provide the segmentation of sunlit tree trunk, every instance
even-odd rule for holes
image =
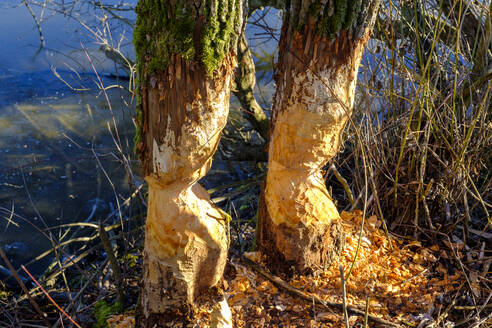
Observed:
[[[197,296],[210,294],[217,299],[216,287],[222,276],[227,256],[228,240],[226,215],[210,203],[208,192],[196,182],[210,169],[212,157],[217,147],[221,131],[226,123],[229,108],[230,88],[236,63],[236,48],[242,17],[240,0],[140,0],[137,7],[138,16],[134,37],[137,60],[139,102],[136,117],[137,125],[136,150],[140,157],[144,177],[148,184],[148,210],[146,224],[142,284],[136,317],[138,327],[180,327],[189,321]],[[221,319],[222,326],[230,326],[226,319]],[[226,306],[222,300],[220,307]]]
[[[341,143],[341,134],[352,111],[358,69],[365,46],[369,38],[380,0],[332,1],[292,0],[286,2],[279,51],[279,57],[276,75],[277,88],[273,108],[273,130],[270,141],[268,170],[264,198],[259,238],[260,249],[267,257],[272,269],[290,274],[293,267],[297,273],[312,273],[325,268],[342,249],[344,238],[339,221],[339,214],[325,186],[320,169],[337,153]]]

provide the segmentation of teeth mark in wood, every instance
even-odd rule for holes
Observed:
[[[341,31],[334,41],[324,37],[312,38],[309,29],[305,39],[297,31],[292,40],[282,34],[278,64],[282,73],[275,76],[277,90],[274,98],[273,125],[269,148],[269,166],[266,182],[260,232],[260,246],[274,270],[289,273],[292,265],[297,273],[310,272],[326,268],[343,247],[344,238],[339,221],[339,214],[327,189],[319,169],[337,154],[341,141],[341,134],[347,122],[352,110],[357,73],[364,47],[367,41],[366,37],[350,42],[348,31]]]
[[[218,145],[220,134],[226,123],[229,109],[230,89],[235,61],[230,58],[235,54],[230,52],[214,77],[207,77],[205,70],[188,64],[178,57],[174,58],[175,70],[167,70],[157,77],[159,88],[148,86],[143,94],[142,105],[144,114],[142,148],[146,150],[141,152],[144,175],[149,187],[149,195],[144,254],[144,285],[141,291],[140,302],[143,316],[147,318],[153,315],[173,312],[188,313],[198,294],[217,285],[222,276],[227,257],[228,243],[226,221],[223,213],[211,203],[208,192],[196,182],[210,170],[212,157]],[[175,78],[166,75],[174,71]],[[191,85],[186,85],[189,79]]]

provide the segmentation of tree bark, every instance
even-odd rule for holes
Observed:
[[[217,286],[222,276],[227,257],[228,245],[227,219],[223,212],[212,204],[207,191],[196,182],[208,172],[229,112],[230,91],[236,60],[235,52],[241,25],[241,0],[204,0],[197,6],[193,0],[162,1],[158,0],[140,0],[137,9],[138,18],[134,38],[137,56],[138,88],[139,101],[136,118],[137,124],[136,149],[142,163],[142,171],[149,188],[148,210],[146,222],[142,284],[136,317],[137,327],[184,327],[191,319],[195,302],[200,294],[212,294],[213,299],[217,298]],[[228,304],[220,301],[221,310]]]
[[[238,67],[235,80],[234,94],[244,108],[244,116],[253,126],[256,131],[262,136],[265,141],[268,140],[268,133],[270,125],[270,121],[263,109],[258,103],[254,95],[254,88],[256,83],[255,66],[248,43],[246,36],[242,34],[238,43]]]
[[[270,120],[263,109],[258,103],[254,95],[254,90],[256,82],[255,66],[248,42],[244,33],[240,37],[238,44],[238,66],[235,78],[234,90],[234,94],[244,108],[244,116],[253,126],[256,131],[261,135],[264,140],[268,142],[270,126]],[[265,6],[269,6],[280,9],[284,6],[283,0],[248,0],[248,12],[245,19],[249,19],[257,9]]]
[[[273,109],[273,127],[269,147],[269,163],[264,196],[259,240],[260,250],[266,255],[272,269],[289,275],[294,273],[315,273],[326,268],[343,248],[344,236],[339,221],[339,214],[325,186],[320,169],[337,153],[341,143],[341,134],[352,111],[358,69],[364,48],[369,38],[380,0],[358,1],[329,1],[324,4],[313,0],[290,0],[285,11],[280,44],[276,81],[277,86]]]

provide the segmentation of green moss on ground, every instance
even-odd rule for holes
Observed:
[[[94,324],[94,328],[107,328],[107,321],[113,313],[114,314],[119,313],[123,311],[123,307],[121,303],[117,302],[109,306],[106,301],[102,300],[96,302],[94,306],[94,315],[96,319],[96,323]]]

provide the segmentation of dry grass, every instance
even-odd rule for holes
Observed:
[[[422,2],[387,2],[383,8],[360,75],[357,100],[352,120],[345,132],[345,142],[342,151],[333,163],[346,182],[344,189],[334,170],[327,167],[326,178],[340,209],[361,209],[361,214],[344,217],[349,223],[347,245],[342,263],[348,276],[348,303],[364,308],[366,295],[372,299],[369,311],[412,326],[420,324],[441,327],[451,324],[464,327],[490,326],[491,265],[492,153],[491,67],[490,34],[482,32],[490,26],[490,2],[449,1],[445,3],[426,0]],[[97,223],[88,222],[36,228],[52,243],[53,248],[37,257],[35,261],[52,258],[52,265],[39,280],[58,304],[78,322],[88,326],[94,322],[93,307],[96,301],[105,299],[112,304],[118,295],[108,258],[104,255]],[[256,202],[265,167],[255,161],[265,157],[254,152],[244,157],[244,148],[251,145],[253,132],[236,113],[232,117],[225,139],[216,158],[221,165],[210,173],[239,181],[213,187],[212,196],[234,219],[231,227],[232,247],[244,251],[253,246]],[[287,295],[269,282],[245,269],[232,258],[234,272],[227,286],[237,326],[324,326],[340,326],[343,322],[342,312],[333,314]],[[102,221],[120,266],[128,309],[132,309],[136,301],[140,271],[140,249],[143,236],[142,226],[145,210],[145,193],[135,176],[136,168],[133,154],[127,153],[118,135],[118,126],[111,121],[115,147],[112,156],[120,162],[131,179],[133,193],[122,200],[115,184],[113,190],[117,206]],[[98,41],[131,66],[131,60],[122,59],[118,40],[114,44],[105,18],[117,19],[119,11],[128,7],[104,7],[96,2],[50,1],[30,1],[31,7],[51,5],[58,11],[66,14],[68,9],[90,10],[97,7],[104,16],[94,25],[82,21]],[[0,287],[0,327],[42,327],[44,323],[20,290],[4,291]],[[299,277],[289,282],[294,286],[340,302],[339,270],[335,267],[319,279]],[[35,285],[28,285],[29,292],[54,328],[69,323]],[[0,207],[0,213],[12,224],[28,220],[9,208]],[[355,224],[362,216],[366,222],[360,231]],[[131,92],[134,86],[132,80],[121,88]],[[255,26],[267,25],[262,15],[255,22]],[[245,165],[246,178],[236,171]],[[271,36],[275,33],[266,26],[264,35]],[[99,89],[104,92],[109,89],[100,83]],[[247,304],[247,311],[235,307]],[[374,229],[379,222],[383,231]],[[127,316],[118,319],[131,321]],[[348,194],[353,194],[353,205]]]

